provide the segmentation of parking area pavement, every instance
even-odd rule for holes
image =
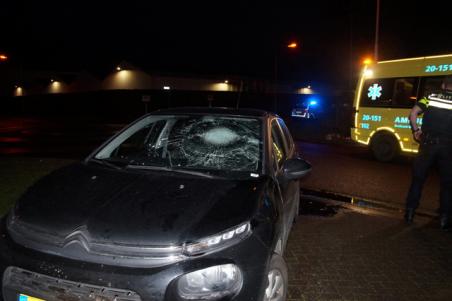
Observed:
[[[413,226],[406,226],[399,215],[388,212],[368,210],[364,213],[348,208],[337,208],[337,203],[332,204],[327,201],[321,204],[319,212],[338,212],[329,216],[320,216],[316,214],[301,215],[298,221],[294,226],[290,235],[285,255],[289,271],[289,301],[310,300],[452,300],[452,233],[440,231],[438,221],[427,218],[418,218]]]

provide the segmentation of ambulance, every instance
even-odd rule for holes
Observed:
[[[358,83],[354,100],[354,124],[351,130],[351,138],[358,143],[369,147],[375,158],[380,161],[387,162],[402,154],[412,154],[418,152],[418,143],[413,139],[408,116],[411,108],[416,104],[417,100],[427,96],[433,92],[438,91],[441,87],[442,80],[445,76],[452,75],[452,54],[443,55],[411,58],[383,61],[372,64],[366,64],[363,69]],[[417,120],[418,125],[422,127],[422,115]]]

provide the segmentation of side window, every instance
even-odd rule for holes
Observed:
[[[271,124],[271,134],[272,138],[271,140],[272,146],[271,144],[274,160],[276,164],[276,169],[279,169],[281,166],[286,157],[286,152],[285,148],[283,135],[277,122],[274,120]]]
[[[405,108],[412,107],[416,100],[418,82],[417,78],[411,77],[413,78],[397,78],[375,79],[369,79],[364,84],[361,97],[361,104],[365,107],[386,107]]]
[[[361,106],[368,107],[379,107],[390,106],[392,102],[394,82],[395,79],[392,78],[388,79],[372,79],[366,80],[363,86],[361,97]]]
[[[282,119],[278,118],[277,120],[283,132],[285,138],[286,144],[287,142],[286,154],[289,155],[289,152],[293,149],[294,145],[294,143],[291,135],[290,132]]]
[[[418,80],[414,78],[401,78],[395,80],[394,91],[392,106],[395,107],[409,108],[413,107],[417,99],[416,95],[417,93],[417,84]]]
[[[427,97],[429,95],[440,90],[441,90],[441,85],[444,77],[426,77],[422,79],[422,81],[419,96],[419,98]]]

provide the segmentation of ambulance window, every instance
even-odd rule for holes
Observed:
[[[393,96],[394,78],[388,79],[372,79],[366,80],[363,86],[361,97],[361,106],[368,107],[380,107],[391,106]]]
[[[416,95],[417,93],[417,86],[418,80],[415,78],[400,78],[395,80],[394,87],[394,92],[392,102],[392,107],[405,108],[409,108],[413,107],[417,99]]]
[[[441,90],[441,85],[444,77],[425,77],[427,78],[423,78],[419,95],[420,98],[426,97],[433,93]]]
[[[397,78],[375,79],[367,80],[364,84],[361,97],[361,105],[365,107],[383,107],[406,108],[412,107],[415,103],[417,94],[418,80],[414,78]]]

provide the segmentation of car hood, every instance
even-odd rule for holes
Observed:
[[[233,180],[221,178],[208,178],[162,171],[142,171],[116,170],[79,163],[63,168],[43,178],[28,190],[17,203],[11,219],[13,223],[23,229],[29,229],[31,233],[40,233],[48,238],[57,240],[66,239],[75,233],[81,233],[94,242],[132,245],[150,245],[159,246],[178,245],[217,233],[250,219],[255,211],[265,185],[265,177],[246,180]]]

